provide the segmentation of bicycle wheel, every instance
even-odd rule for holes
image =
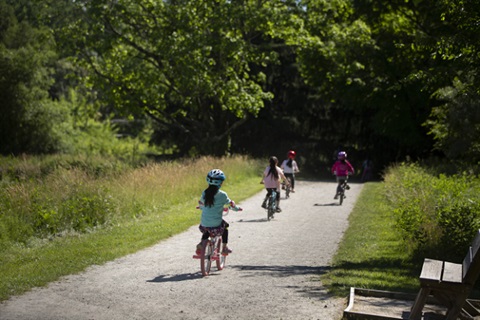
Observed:
[[[208,276],[210,272],[212,260],[211,260],[213,252],[212,248],[213,246],[210,240],[205,240],[202,242],[203,246],[200,262],[201,270],[203,276]]]
[[[214,252],[216,252],[217,257],[216,262],[217,270],[223,270],[225,266],[226,259],[226,255],[221,254],[222,244],[222,239],[223,238],[219,237],[218,238],[216,241]]]
[[[342,205],[344,198],[344,191],[342,191],[339,196],[339,205]]]
[[[276,196],[275,192],[272,192],[268,201],[267,216],[267,220],[269,221],[274,218],[274,215],[276,207]]]

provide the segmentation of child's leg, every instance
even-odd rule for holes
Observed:
[[[267,189],[267,194],[264,199],[261,206],[262,208],[266,208],[267,206],[267,202],[270,195],[272,191],[270,190],[272,189]]]
[[[228,232],[229,224],[224,220],[223,219],[222,223],[224,227],[224,230],[222,236],[222,242],[224,245],[225,247],[228,242],[228,236],[229,230]]]
[[[228,248],[228,238],[229,230],[228,232],[229,224],[224,220],[222,220],[222,224],[224,228],[224,230],[222,236],[222,254],[226,255],[232,252],[232,250]]]
[[[344,183],[345,179],[344,177],[340,177],[338,178],[337,193],[341,193],[342,191],[341,185]]]
[[[209,233],[207,232],[203,233],[202,236],[201,241],[206,240],[208,240],[209,236]]]
[[[276,207],[279,208],[280,206],[280,190],[277,190],[276,197]]]
[[[202,236],[200,242],[197,244],[196,249],[197,254],[201,254],[200,253],[203,248],[203,241],[208,239],[209,237],[209,233],[207,232],[203,233],[202,232]]]

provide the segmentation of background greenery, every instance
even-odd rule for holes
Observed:
[[[202,155],[248,154],[257,157],[283,154],[290,149],[296,149],[303,168],[318,175],[326,173],[337,148],[346,149],[357,168],[368,155],[374,162],[378,173],[392,161],[415,160],[435,155],[454,161],[468,158],[476,164],[479,159],[479,67],[478,17],[480,10],[478,1],[428,0],[376,2],[361,0],[245,0],[237,1],[68,0],[0,0],[0,112],[0,154],[68,152],[88,147],[81,137],[102,132],[92,121],[100,122],[103,128],[113,127],[119,137],[135,137],[139,135],[154,148],[147,153],[152,155],[180,157]]]
[[[246,197],[258,189],[258,160],[274,154],[280,158],[293,148],[305,178],[330,178],[329,169],[338,149],[346,150],[360,177],[363,159],[373,159],[375,177],[385,182],[369,185],[357,206],[330,280],[330,287],[343,289],[353,284],[375,288],[412,289],[422,256],[459,259],[479,223],[477,167],[480,160],[479,1],[428,0],[375,2],[364,0],[241,0],[237,1],[187,0],[0,0],[0,246],[2,299],[67,274],[141,248],[192,225],[195,215],[186,212],[203,186],[205,172],[217,165],[228,172],[234,190],[242,190],[238,198]],[[131,247],[121,241],[124,234],[136,245]],[[60,256],[69,257],[55,270]]]

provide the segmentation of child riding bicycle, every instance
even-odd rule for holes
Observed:
[[[341,186],[344,183],[348,176],[353,174],[354,173],[354,169],[353,167],[347,159],[346,161],[347,155],[345,151],[340,151],[337,156],[337,160],[332,167],[331,172],[336,176],[337,182],[336,195],[335,193],[334,199],[338,199],[339,193],[343,192],[342,191]]]
[[[287,155],[287,159],[282,162],[281,168],[283,171],[285,176],[290,180],[291,188],[291,192],[295,192],[294,188],[295,186],[295,173],[299,173],[299,169],[296,161],[295,160],[296,152],[292,150],[290,150]]]
[[[202,211],[201,222],[198,229],[202,232],[201,242],[196,246],[196,253],[200,254],[203,248],[202,243],[203,241],[208,239],[211,233],[218,234],[222,234],[222,254],[226,255],[232,252],[232,250],[228,248],[228,229],[229,225],[223,218],[224,206],[228,205],[231,210],[238,211],[242,211],[243,209],[235,205],[234,201],[229,198],[226,192],[219,189],[226,178],[225,174],[220,169],[212,169],[207,175],[206,180],[208,184],[208,188],[203,191],[199,203],[199,207]]]
[[[263,174],[263,177],[261,183],[264,183],[266,188],[267,194],[261,206],[263,208],[267,208],[267,203],[268,199],[274,190],[276,190],[276,201],[277,205],[276,212],[282,212],[279,205],[280,201],[280,181],[284,180],[288,185],[289,183],[280,167],[278,167],[278,159],[273,155],[269,160],[269,166],[267,166]]]

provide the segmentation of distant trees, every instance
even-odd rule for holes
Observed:
[[[35,153],[52,152],[57,150],[59,136],[55,132],[54,127],[63,115],[49,105],[48,90],[52,84],[51,71],[50,67],[55,58],[55,47],[53,39],[48,28],[35,28],[26,21],[18,21],[14,7],[10,5],[4,0],[0,0],[0,151],[4,154]]]
[[[273,11],[266,2],[246,1],[242,4],[226,1],[163,1],[103,0],[99,1],[75,1],[76,11],[75,20],[61,30],[63,39],[74,49],[75,56],[91,71],[90,78],[92,84],[116,109],[119,114],[135,116],[145,114],[156,120],[156,133],[153,138],[156,142],[167,141],[176,146],[180,154],[195,153],[221,155],[228,149],[230,132],[246,120],[247,113],[255,115],[272,95],[264,90],[265,74],[260,70],[252,71],[251,65],[264,65],[274,62],[275,56],[262,49],[261,37],[269,30]]]
[[[427,157],[434,149],[439,154],[454,159],[467,155],[480,162],[479,67],[479,4],[472,0],[459,2],[443,0],[434,3],[428,0],[376,2],[361,0],[305,0],[301,1],[259,0],[218,1],[82,0],[69,1],[39,0],[0,0],[2,4],[0,33],[2,65],[2,105],[2,153],[55,151],[55,124],[65,111],[48,103],[47,91],[54,100],[63,97],[73,88],[86,106],[95,105],[96,118],[107,119],[113,116],[135,119],[147,117],[154,121],[150,142],[182,156],[203,154],[222,155],[228,152],[238,152],[261,156],[281,152],[293,147],[316,162],[328,163],[334,150],[341,145],[357,158],[368,155],[379,165],[408,157],[417,158]],[[45,139],[30,145],[26,136]],[[78,111],[73,102],[69,106],[71,115]],[[33,115],[46,121],[29,121]]]

